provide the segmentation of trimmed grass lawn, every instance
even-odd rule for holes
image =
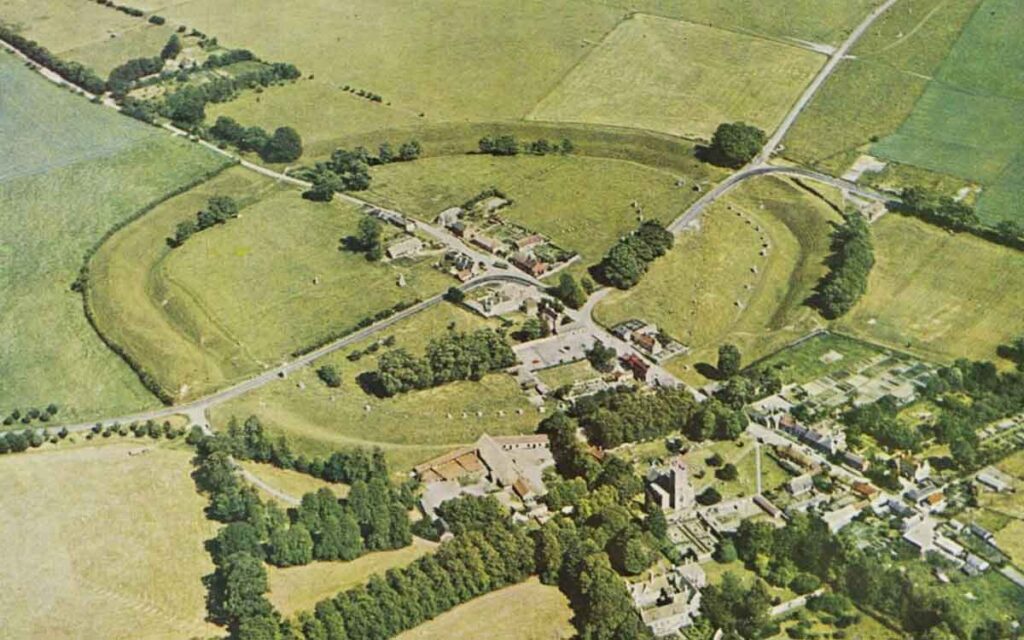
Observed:
[[[733,441],[712,441],[698,447],[693,447],[682,457],[689,469],[695,490],[699,493],[711,485],[727,500],[736,497],[755,495],[757,486],[756,469],[756,451],[752,440],[744,435],[742,439],[743,446],[739,446]],[[780,486],[791,478],[791,475],[770,457],[763,447],[761,452],[762,474],[762,491],[768,492]],[[716,468],[707,464],[707,459],[717,453],[723,458],[723,464],[735,464],[739,473],[738,479],[731,481],[724,481],[715,477]]]
[[[786,157],[841,174],[852,162],[861,149],[866,150],[873,138],[883,137],[894,132],[913,110],[931,78],[950,50],[981,0],[901,0],[880,17],[862,37],[852,51],[854,58],[844,61],[824,85],[796,122],[784,141]]]
[[[298,87],[264,105],[251,96],[225,110],[232,115],[257,117],[261,123],[295,126],[308,143],[366,129],[366,120],[473,121],[517,120],[525,115],[623,16],[622,10],[580,0],[554,4],[540,0],[504,0],[482,3],[475,0],[450,0],[428,3],[406,0],[384,3],[362,0],[339,3],[333,0],[253,0],[240,12],[236,0],[190,0],[161,10],[161,14],[218,37],[221,43],[249,48],[265,59],[295,63],[304,73]],[[383,95],[384,104],[338,107],[333,104],[313,108],[301,106],[313,94],[333,103],[349,103],[356,99],[336,91],[346,84]],[[267,16],[274,16],[273,37],[267,38]],[[353,114],[353,117],[329,118],[328,114]],[[380,117],[382,110],[394,113]]]
[[[758,363],[765,366],[781,366],[778,372],[784,384],[793,383],[804,383],[843,370],[854,369],[857,364],[868,360],[883,351],[878,347],[850,337],[832,333],[817,334],[802,343],[784,349],[765,358]],[[843,356],[842,359],[830,363],[822,361],[821,357],[830,352],[836,352]]]
[[[508,158],[474,155],[429,158],[411,163],[398,163],[374,169],[374,182],[367,198],[431,221],[444,209],[459,205],[489,186],[496,186],[514,200],[514,205],[501,211],[503,217],[546,235],[563,248],[581,253],[581,267],[598,262],[618,238],[636,228],[639,223],[631,204],[636,200],[644,208],[644,217],[668,223],[700,195],[691,189],[695,182],[706,185],[714,174],[694,164],[694,174],[686,175],[684,187],[675,187],[676,174],[621,160],[581,156],[521,156]]]
[[[708,139],[721,122],[743,120],[771,132],[825,60],[823,56],[806,49],[692,23],[638,14],[623,22],[530,113],[530,119],[592,123],[649,129],[694,138]]]
[[[831,224],[840,218],[827,203],[790,183],[770,177],[749,182],[717,202],[701,219],[701,229],[680,234],[670,254],[656,261],[638,285],[627,291],[614,291],[596,307],[596,317],[606,328],[633,317],[652,322],[691,348],[690,353],[669,360],[665,366],[688,381],[699,383],[704,379],[693,367],[699,363],[714,363],[718,345],[725,341],[737,344],[748,363],[773,351],[824,324],[815,312],[803,304],[826,269],[821,263],[827,254]],[[767,256],[759,255],[764,243],[768,244]]]
[[[588,361],[584,360],[567,364],[554,366],[537,372],[538,378],[552,390],[566,386],[578,381],[585,381],[600,377],[600,373],[592,367]]]
[[[221,630],[205,622],[205,588],[200,580],[214,570],[203,543],[214,535],[217,525],[204,517],[205,499],[197,494],[189,474],[191,452],[146,441],[75,447],[67,445],[0,458],[0,473],[4,478],[4,490],[0,495],[0,507],[7,516],[0,523],[0,536],[5,546],[4,570],[0,574],[0,589],[5,595],[0,607],[5,637],[41,640],[62,637],[126,639],[137,638],[174,639],[217,635]],[[144,448],[149,451],[132,457],[128,452]]]
[[[100,329],[145,365],[169,392],[181,398],[196,397],[280,361],[296,349],[316,341],[332,331],[348,329],[363,318],[402,300],[425,298],[444,289],[451,279],[428,266],[426,257],[417,262],[371,263],[358,253],[339,251],[341,238],[353,234],[362,214],[343,202],[315,203],[302,199],[298,191],[277,187],[274,182],[237,167],[199,188],[172,199],[115,235],[93,260],[93,304]],[[179,221],[193,217],[212,195],[232,195],[246,205],[238,219],[194,235],[182,247],[172,250],[164,243]],[[406,288],[396,286],[400,273],[406,277]]]
[[[682,2],[675,0],[597,0],[630,11],[638,11],[686,20],[719,28],[784,40],[800,39],[827,44],[839,44],[857,24],[863,20],[881,0],[760,0],[753,2],[746,0],[689,0]]]
[[[563,640],[574,637],[575,631],[570,621],[573,614],[567,599],[556,587],[543,585],[534,577],[526,581],[476,598],[417,627],[398,635],[396,640],[447,640],[451,638],[501,640]]]
[[[1024,281],[1024,254],[963,234],[955,235],[913,219],[889,214],[873,226],[876,263],[870,276],[867,293],[851,312],[838,321],[837,326],[844,331],[900,349],[916,352],[924,357],[946,361],[959,357],[994,359],[996,346],[1024,332],[1024,319],[1019,312],[1024,301],[1021,285]]]
[[[340,483],[331,483],[297,471],[281,469],[270,464],[247,461],[240,461],[239,466],[275,489],[297,499],[301,499],[304,494],[318,491],[322,488],[327,488],[341,498],[348,495],[348,486]],[[277,497],[267,494],[257,487],[264,499],[281,502]]]
[[[1021,219],[1019,201],[1024,192],[1024,155],[1019,151],[1024,142],[1024,126],[1018,117],[1024,107],[1024,79],[1021,74],[1024,63],[1024,51],[1017,45],[1024,36],[1024,21],[1019,18],[1020,5],[1016,0],[984,0],[973,15],[909,117],[894,134],[883,140],[873,148],[881,156],[933,170],[953,174],[981,183],[986,187],[979,202],[979,212],[986,220]]]
[[[372,340],[320,359],[314,366],[215,408],[212,417],[215,425],[224,425],[230,417],[259,416],[266,428],[276,434],[285,434],[298,452],[310,455],[325,455],[339,448],[358,446],[380,446],[384,451],[394,472],[398,473],[461,444],[474,442],[482,433],[507,435],[533,432],[542,417],[529,404],[512,377],[501,373],[486,376],[479,382],[465,381],[382,399],[365,394],[355,381],[358,375],[375,367],[376,356],[369,353],[354,363],[345,357],[353,351],[366,349]],[[450,304],[441,304],[400,323],[379,337],[395,335],[396,345],[420,356],[430,338],[443,334],[452,323],[462,332],[486,325],[483,319]],[[327,388],[315,374],[315,368],[329,363],[335,365],[344,382],[340,389]]]
[[[401,549],[366,554],[350,562],[315,562],[307,565],[287,568],[267,567],[270,590],[268,598],[278,611],[287,616],[306,610],[312,610],[317,602],[365,582],[374,574],[382,574],[392,568],[405,566],[434,549],[436,544],[415,537],[411,545]]]
[[[61,419],[83,419],[137,410],[156,403],[128,367],[101,342],[84,318],[81,297],[69,289],[82,265],[84,254],[107,230],[155,200],[223,165],[223,159],[209,152],[97,106],[57,88],[4,53],[0,55],[0,83],[6,88],[0,95],[0,233],[6,240],[0,248],[0,299],[5,300],[0,311],[0,411],[57,403],[61,406]]]

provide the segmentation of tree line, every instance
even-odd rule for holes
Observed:
[[[215,140],[235,146],[240,152],[256,152],[267,163],[284,163],[293,162],[299,158],[304,150],[300,134],[291,127],[279,127],[271,134],[259,126],[245,127],[229,116],[219,116],[212,127],[208,128],[208,135]]]
[[[811,300],[825,318],[832,319],[838,318],[848,312],[867,290],[868,278],[874,263],[874,257],[869,224],[861,214],[853,213],[845,216],[845,222],[836,228],[832,236],[832,254],[827,258],[826,263],[830,270],[821,280]]]
[[[947,196],[941,196],[920,187],[908,187],[901,192],[901,201],[896,207],[897,212],[916,217],[926,222],[953,231],[964,231],[985,239],[1024,252],[1024,225],[1014,220],[1007,219],[992,225],[982,222],[972,206],[966,203]]]
[[[18,408],[14,408],[3,420],[3,426],[10,426],[19,421],[24,425],[30,425],[33,421],[48,422],[59,412],[59,406],[55,403],[51,403],[41,409],[33,407],[27,409],[23,412]]]
[[[411,139],[398,145],[397,152],[392,144],[386,141],[380,144],[376,155],[371,154],[364,146],[358,146],[351,150],[339,148],[333,152],[329,161],[316,163],[315,167],[302,169],[296,174],[312,182],[312,187],[303,194],[305,198],[316,201],[331,201],[335,192],[350,191],[359,191],[368,189],[372,181],[369,170],[371,166],[400,162],[412,161],[419,158],[423,148],[417,139]]]
[[[398,313],[423,302],[421,298],[416,298],[405,301],[401,301],[388,308],[379,311],[370,316],[365,317],[350,327],[328,333],[314,342],[299,348],[292,352],[292,357],[298,357],[309,353],[323,346],[350,334],[359,329],[367,327],[384,320]],[[372,352],[377,349],[371,346],[367,349]]]
[[[507,368],[515,364],[516,357],[511,347],[503,335],[489,328],[468,333],[452,331],[445,335],[431,340],[423,357],[416,357],[401,348],[387,352],[379,358],[377,369],[361,376],[361,382],[365,389],[381,397],[387,397],[417,389],[426,389],[459,380],[480,380],[485,374]]]
[[[522,152],[532,155],[542,155],[555,154],[568,155],[576,150],[571,140],[565,138],[560,142],[553,142],[543,138],[521,143],[515,135],[507,135],[484,136],[477,142],[480,153],[498,156],[515,156]]]
[[[63,60],[35,41],[23,37],[6,24],[0,23],[0,38],[19,50],[27,57],[33,61],[53,71],[66,80],[94,94],[100,94],[104,92],[107,84],[91,69],[79,63]]]
[[[664,255],[673,245],[674,239],[671,233],[660,223],[650,220],[642,223],[637,230],[621,239],[612,247],[602,261],[595,269],[595,276],[600,280],[620,289],[628,289],[637,284],[655,259]]]
[[[188,220],[178,223],[175,229],[174,235],[166,239],[167,244],[172,248],[180,247],[189,238],[196,233],[219,224],[225,224],[228,220],[238,217],[239,207],[236,201],[228,196],[214,196],[209,198],[205,208],[196,213],[195,220]]]

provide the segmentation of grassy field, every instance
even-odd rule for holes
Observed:
[[[80,446],[63,445],[59,448],[3,457],[0,462],[5,488],[0,497],[0,504],[6,516],[0,524],[0,538],[5,541],[4,571],[0,572],[0,589],[5,595],[0,608],[4,637],[29,639],[70,638],[137,638],[172,639],[213,636],[220,630],[205,623],[205,589],[200,579],[214,569],[202,544],[214,534],[216,526],[202,515],[206,500],[196,493],[190,476],[190,452],[144,442]],[[143,455],[128,455],[140,449],[149,449]]]
[[[1018,117],[1024,105],[1024,81],[1020,73],[1024,58],[1020,48],[1012,45],[1024,38],[1024,22],[1016,16],[1020,6],[1015,0],[984,0],[973,15],[908,118],[894,134],[882,140],[874,149],[881,156],[933,170],[957,175],[983,184],[986,188],[979,203],[979,211],[987,220],[1020,219],[1019,200],[1024,191],[1024,158],[1019,151],[1024,141],[1024,126]]]
[[[463,443],[473,442],[484,432],[501,435],[533,432],[541,417],[529,404],[512,377],[502,374],[489,375],[479,382],[459,382],[384,399],[372,397],[361,390],[356,381],[357,375],[374,368],[376,356],[369,353],[354,363],[345,356],[353,350],[365,350],[369,342],[359,344],[318,361],[316,367],[328,363],[336,366],[344,382],[340,389],[330,389],[320,382],[313,369],[308,369],[215,408],[212,417],[215,424],[225,424],[231,416],[258,415],[270,432],[286,434],[298,452],[322,456],[342,446],[380,446],[385,452],[394,471],[401,471]],[[453,322],[458,330],[470,330],[483,326],[485,321],[468,312],[444,303],[399,324],[381,336],[395,335],[397,346],[419,355],[431,337],[441,335]]]
[[[383,4],[369,0],[357,0],[340,4],[331,0],[289,1],[255,0],[240,12],[234,0],[190,0],[160,11],[170,20],[194,26],[228,44],[250,48],[263,58],[295,63],[305,75],[294,92],[274,97],[264,104],[261,97],[250,96],[226,108],[228,113],[241,119],[252,117],[265,125],[293,124],[309,143],[362,129],[368,120],[471,121],[513,120],[523,117],[622,17],[622,10],[580,0],[553,5],[542,0],[503,0],[485,3],[463,0],[428,3],[405,0]],[[345,84],[382,94],[385,103],[378,106],[338,92]],[[325,99],[330,105],[302,106],[311,95]],[[274,15],[274,38],[266,37],[268,15]],[[352,117],[330,118],[324,115],[340,113]]]
[[[82,419],[139,409],[154,402],[127,366],[104,346],[83,316],[81,298],[70,290],[86,252],[108,229],[158,198],[222,165],[221,158],[61,91],[5,54],[0,54],[0,133],[0,185],[0,232],[6,240],[0,252],[5,277],[0,278],[0,323],[3,346],[0,350],[0,409],[57,403],[62,406],[61,418]]]
[[[707,140],[720,122],[744,120],[771,132],[824,61],[824,57],[809,50],[697,24],[638,14],[623,22],[531,112],[530,119],[594,123],[643,128]]]
[[[595,0],[629,11],[638,11],[670,17],[730,30],[783,40],[799,39],[828,44],[838,44],[881,0],[761,0],[752,3],[747,0],[690,0],[683,2],[668,0]]]
[[[239,168],[231,170],[199,188],[169,201],[114,236],[97,255],[93,263],[93,303],[100,328],[147,367],[168,391],[183,398],[198,395],[261,369],[334,330],[347,329],[366,316],[404,300],[426,297],[445,289],[450,279],[423,262],[370,263],[360,254],[339,250],[341,238],[353,234],[361,214],[341,201],[323,205],[302,199],[298,191],[278,189],[273,182]],[[236,221],[196,234],[182,247],[171,251],[164,242],[178,221],[194,216],[211,195],[231,195],[250,204]],[[402,273],[408,285],[401,289],[396,283]]]
[[[915,220],[890,214],[873,226],[876,262],[870,277],[867,294],[837,325],[842,330],[935,359],[948,360],[958,357],[994,359],[996,346],[1024,332],[1024,321],[1019,312],[1022,303],[1020,282],[1024,282],[1024,257],[1018,252],[966,235],[955,235]]]
[[[534,577],[525,582],[484,595],[463,604],[435,619],[397,636],[397,640],[446,640],[450,638],[461,638],[467,640],[561,640],[574,637],[575,630],[570,623],[572,611],[567,600],[556,587],[543,585]]]
[[[843,370],[853,368],[858,362],[863,362],[880,353],[882,350],[865,342],[835,333],[824,333],[815,336],[799,344],[775,353],[763,359],[757,364],[769,367],[781,365],[779,374],[784,384],[791,383],[802,383]],[[821,358],[828,352],[840,353],[844,358],[831,363],[823,362]]]
[[[275,489],[297,499],[308,493],[319,491],[322,488],[327,488],[340,497],[345,497],[348,493],[348,485],[328,482],[300,472],[278,468],[270,464],[260,463],[249,461],[238,462],[242,468]],[[267,494],[260,489],[261,495],[266,499],[280,501],[277,497]]]
[[[92,2],[82,2],[78,0],[0,0],[0,20],[19,29],[22,35],[37,41],[55,53],[60,53],[97,42],[110,41],[114,44],[113,34],[119,35],[136,28],[146,21]]]
[[[555,389],[572,384],[578,381],[585,381],[600,377],[600,373],[593,368],[588,361],[582,360],[572,363],[551,367],[537,372],[538,378],[551,389]]]
[[[756,455],[752,440],[744,436],[742,448],[732,441],[718,441],[709,443],[705,446],[693,447],[683,457],[690,471],[693,484],[698,494],[710,485],[720,492],[724,499],[755,495],[757,486],[756,467]],[[764,449],[761,453],[762,473],[762,491],[768,492],[780,486],[791,478],[790,474],[771,458]],[[707,459],[715,453],[719,454],[725,463],[734,464],[740,473],[736,481],[725,481],[714,478],[715,468],[707,464]]]
[[[170,25],[154,25],[145,20],[135,19],[134,24],[129,28],[117,31],[118,37],[101,39],[60,53],[62,57],[82,63],[96,71],[101,77],[106,78],[113,68],[133,58],[158,56],[175,29]],[[107,15],[123,15],[107,8]]]
[[[713,363],[717,346],[726,341],[737,343],[748,362],[762,356],[809,332],[821,323],[816,314],[803,304],[824,271],[822,261],[827,254],[831,222],[838,220],[838,215],[822,200],[785,181],[770,178],[749,182],[719,201],[702,218],[700,231],[689,231],[678,237],[676,247],[665,257],[655,262],[642,281],[629,291],[614,291],[596,309],[597,320],[609,327],[632,317],[651,321],[693,350],[689,353],[672,359],[665,365],[675,373],[697,384],[704,379],[692,366],[704,362]],[[767,256],[759,255],[764,244],[768,245]]]
[[[562,156],[497,158],[489,156],[465,155],[430,158],[415,162],[394,164],[375,169],[370,199],[432,221],[441,210],[460,204],[487,187],[498,186],[516,202],[500,214],[512,221],[545,234],[562,247],[580,253],[583,266],[597,262],[616,240],[639,224],[631,203],[637,200],[644,209],[645,218],[669,222],[700,195],[691,189],[695,181],[706,185],[715,174],[695,166],[693,175],[686,175],[684,187],[675,187],[676,174],[620,160],[579,156]]]
[[[852,50],[855,57],[843,62],[827,81],[784,140],[786,157],[836,172],[844,171],[861,150],[866,150],[874,138],[883,137],[895,131],[910,113],[981,0],[901,0],[877,20]]]
[[[415,537],[413,544],[401,549],[371,553],[349,562],[316,562],[302,566],[284,568],[268,567],[270,592],[268,597],[277,610],[286,616],[305,610],[312,610],[316,602],[363,583],[375,574],[382,574],[391,568],[405,566],[435,548],[434,544]]]

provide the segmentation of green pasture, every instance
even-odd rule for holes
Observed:
[[[81,0],[0,0],[0,21],[19,29],[21,34],[38,42],[53,52],[61,54],[67,51],[99,42],[114,41],[122,34],[133,30],[139,26],[146,23],[145,19],[139,19],[91,1]]]
[[[852,369],[884,351],[883,349],[857,339],[834,333],[821,333],[781,350],[759,361],[758,364],[767,367],[776,367],[784,383],[803,383],[844,370]],[[842,359],[829,363],[821,359],[832,351],[841,355]]]
[[[590,123],[649,129],[692,138],[709,139],[716,127],[725,121],[746,121],[768,131],[773,130],[825,60],[823,56],[803,48],[696,24],[639,14],[623,22],[530,113],[530,119]]]

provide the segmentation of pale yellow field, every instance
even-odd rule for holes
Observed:
[[[204,622],[206,591],[200,579],[214,569],[202,544],[215,534],[216,524],[204,518],[205,499],[196,493],[191,477],[190,451],[170,449],[147,440],[77,447],[68,445],[0,458],[0,477],[4,477],[4,489],[0,494],[0,537],[4,542],[3,569],[0,573],[0,620],[0,637],[15,639],[93,638],[116,639],[174,639],[216,634],[220,630]],[[148,449],[147,453],[131,456],[129,452]]]
[[[572,615],[567,600],[556,587],[543,585],[534,577],[525,582],[476,598],[430,621],[397,636],[397,640],[447,640],[457,638],[461,640],[561,640],[573,637],[575,632],[569,621]]]
[[[606,124],[647,129],[706,140],[721,122],[743,120],[769,131],[775,127],[824,61],[824,57],[809,50],[702,25],[639,14],[624,21],[531,112],[529,119]]]
[[[283,615],[288,616],[303,610],[310,610],[321,600],[363,583],[372,575],[384,572],[391,568],[404,566],[434,549],[436,544],[415,537],[413,544],[401,549],[368,554],[349,562],[316,562],[309,565],[285,568],[268,567],[270,590],[269,599]]]
[[[266,464],[249,461],[239,462],[243,469],[274,489],[299,500],[304,494],[318,491],[322,488],[328,488],[339,497],[345,497],[348,492],[348,485],[327,482],[306,474],[290,470],[281,469],[270,464]],[[258,487],[262,497],[267,500],[281,501],[277,497],[268,494]]]

